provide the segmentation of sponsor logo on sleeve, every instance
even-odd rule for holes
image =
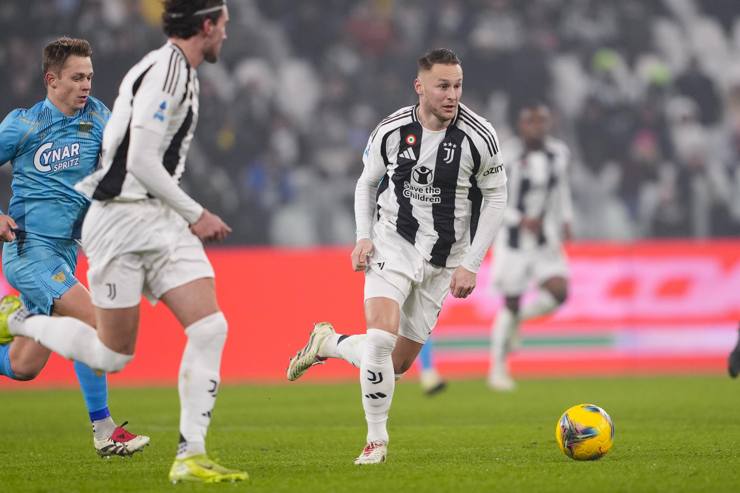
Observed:
[[[154,113],[153,118],[160,121],[164,122],[165,118],[165,112],[167,108],[167,103],[166,101],[162,101],[159,106],[156,112]]]

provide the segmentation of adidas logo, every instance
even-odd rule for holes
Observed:
[[[364,395],[365,398],[369,398],[375,400],[387,397],[387,395],[383,393],[379,392],[375,393],[373,393]]]
[[[403,151],[403,152],[399,154],[399,157],[413,161],[417,159],[415,155],[414,151],[412,147],[408,147],[408,148]]]

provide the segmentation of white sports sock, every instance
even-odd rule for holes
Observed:
[[[182,458],[205,453],[205,439],[213,410],[220,380],[220,363],[228,328],[227,322],[222,312],[217,312],[194,323],[185,329],[188,340],[182,358],[179,373],[178,386],[181,407],[180,422],[181,441],[178,450],[177,457]]]
[[[554,311],[560,304],[550,291],[540,288],[533,300],[523,306],[520,311],[520,320],[527,320],[548,314]]]
[[[52,317],[44,315],[36,315],[23,319],[11,316],[9,320],[9,326],[11,333],[32,338],[44,346],[66,358],[81,362],[93,369],[108,372],[120,371],[134,356],[115,352],[108,348],[100,341],[94,328],[79,320],[71,317]]]
[[[507,360],[510,344],[510,339],[517,328],[518,322],[516,315],[504,305],[497,315],[492,327],[491,338],[491,356],[489,376],[500,375],[508,375]]]
[[[389,439],[386,426],[395,385],[395,375],[391,355],[398,337],[384,330],[369,328],[365,340],[363,353],[360,366],[360,380],[363,406],[368,426],[367,442],[381,441],[387,443]]]
[[[321,358],[341,358],[337,351],[337,345],[343,334],[335,333],[325,339],[319,348],[317,355]]]
[[[92,422],[92,426],[93,430],[94,438],[98,440],[103,440],[109,438],[112,434],[116,427],[115,423],[110,415],[100,420],[96,420]]]
[[[336,345],[336,352],[338,356],[351,364],[356,368],[360,368],[362,359],[364,352],[367,338],[367,334],[359,334],[346,337]]]

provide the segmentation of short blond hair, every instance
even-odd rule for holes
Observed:
[[[92,48],[89,42],[84,39],[65,37],[61,37],[51,42],[44,47],[42,58],[42,72],[44,75],[50,71],[59,72],[67,60],[70,56],[91,57],[92,53]]]

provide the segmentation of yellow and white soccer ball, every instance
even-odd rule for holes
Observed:
[[[576,460],[594,460],[602,457],[612,448],[614,436],[614,425],[609,415],[601,408],[593,404],[579,404],[566,410],[556,424],[555,434],[560,450],[569,457]]]

